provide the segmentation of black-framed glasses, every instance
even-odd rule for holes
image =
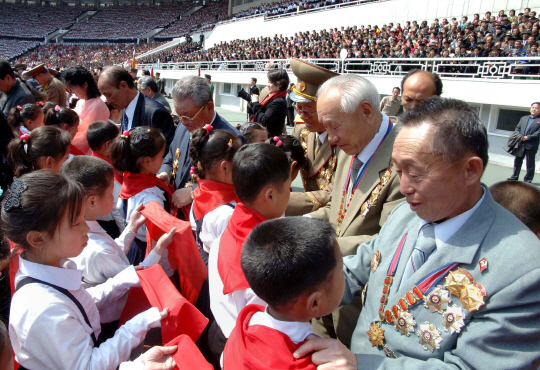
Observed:
[[[308,119],[310,119],[312,117],[317,115],[317,112],[307,112],[309,111],[299,109],[296,102],[293,102],[292,104],[295,109],[298,113],[299,115],[303,115]]]

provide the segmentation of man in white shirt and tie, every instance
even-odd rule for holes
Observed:
[[[329,143],[339,146],[338,165],[335,172],[331,200],[326,206],[310,214],[311,217],[328,220],[336,230],[338,243],[343,256],[355,254],[359,244],[369,240],[379,233],[380,229],[395,206],[404,200],[399,190],[399,181],[391,157],[396,131],[389,117],[379,111],[380,101],[378,92],[374,85],[364,78],[356,75],[341,75],[328,80],[319,88],[317,106],[318,119],[327,130]],[[358,296],[352,303],[339,309],[332,314],[313,323],[316,332],[322,335],[337,338],[348,347],[361,307],[360,300]]]

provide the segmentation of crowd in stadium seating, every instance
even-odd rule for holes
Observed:
[[[65,40],[73,42],[80,40],[125,40],[134,39],[153,29],[160,27],[164,27],[178,18],[190,6],[184,3],[177,4],[163,4],[158,7],[140,6],[113,7],[102,10],[96,15],[92,17],[86,22],[81,22],[74,25],[69,33],[65,36]]]
[[[0,39],[0,59],[4,59],[8,60],[12,58],[22,54],[28,50],[36,47],[39,43],[38,41],[28,40],[4,39]]]
[[[321,7],[336,5],[342,3],[350,2],[356,0],[292,0],[294,1],[272,2],[274,3],[263,4],[259,6],[250,8],[246,10],[234,14],[232,19],[238,19],[248,17],[257,16],[265,14],[268,16],[274,16],[292,13],[303,10],[323,8]],[[373,0],[378,1],[380,0]]]
[[[220,20],[226,19],[228,2],[225,0],[221,0],[216,2],[212,1],[208,2],[206,6],[192,14],[177,21],[172,24],[156,36],[156,38],[167,38],[183,36],[191,30],[199,29],[208,27]]]
[[[33,65],[43,63],[57,69],[79,64],[91,69],[114,64],[121,64],[132,61],[134,49],[137,55],[145,52],[161,45],[163,43],[142,43],[140,44],[50,44],[42,46],[22,57],[17,59],[14,63],[24,63],[29,65]]]
[[[43,39],[43,37],[58,29],[64,29],[74,23],[77,16],[82,13],[81,9],[65,6],[61,7],[43,6],[22,6],[19,4],[14,4],[2,2],[0,5],[0,36],[6,36]]]
[[[339,58],[341,49],[348,49],[348,58],[418,58],[512,56],[517,57],[538,56],[539,31],[537,13],[528,9],[524,13],[514,17],[515,12],[511,11],[506,15],[492,16],[488,11],[482,19],[477,13],[471,21],[463,17],[461,22],[455,19],[435,20],[430,26],[425,20],[419,23],[415,21],[407,22],[403,25],[390,23],[381,27],[375,25],[334,28],[317,32],[299,32],[289,37],[278,36],[223,42],[211,48],[190,53],[178,54],[170,60],[179,62],[188,61],[215,61],[269,59],[288,59],[292,57],[309,58]],[[145,61],[154,62],[158,59],[150,56]]]

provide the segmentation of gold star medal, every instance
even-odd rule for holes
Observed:
[[[462,290],[467,286],[471,285],[471,281],[467,275],[463,273],[461,269],[456,270],[458,271],[451,271],[446,277],[446,284],[445,288],[452,294],[459,298]]]
[[[478,282],[474,282],[463,289],[461,295],[459,299],[462,304],[463,308],[471,312],[477,310],[484,305],[484,297],[486,294],[485,289]]]
[[[379,250],[377,250],[371,261],[371,269],[373,273],[374,273],[379,265],[381,257],[381,254]]]
[[[426,321],[426,323],[421,325],[417,333],[419,337],[419,343],[423,345],[424,350],[429,350],[432,352],[436,349],[440,349],[440,344],[442,341],[441,334],[440,330],[437,329],[435,325],[430,323]]]
[[[439,285],[434,289],[427,295],[423,297],[424,301],[424,307],[430,308],[431,312],[436,312],[442,313],[444,309],[448,308],[448,303],[451,302],[450,296],[448,291]]]
[[[395,329],[401,333],[401,335],[405,335],[408,336],[415,331],[414,328],[416,324],[416,322],[414,319],[413,315],[406,311],[401,311],[400,309],[397,320],[395,320]]]
[[[448,308],[443,314],[443,324],[445,328],[444,331],[450,331],[451,334],[460,333],[461,329],[464,325],[464,319],[465,315],[462,308],[461,308],[454,305]]]
[[[384,331],[386,331],[379,326],[381,325],[374,322],[373,322],[367,332],[370,341],[372,345],[372,347],[375,347],[384,346]]]

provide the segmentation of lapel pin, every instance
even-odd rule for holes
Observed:
[[[488,268],[488,262],[486,258],[482,258],[479,262],[479,268],[480,272],[482,272]]]

